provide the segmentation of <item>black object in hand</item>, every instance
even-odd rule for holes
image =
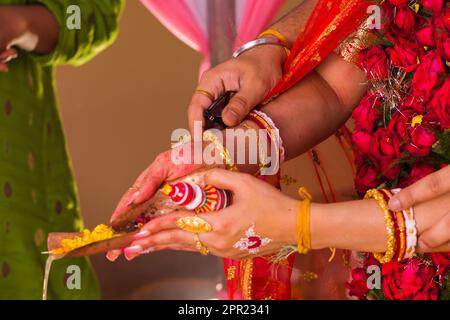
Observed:
[[[205,110],[203,114],[205,119],[205,131],[212,128],[221,129],[227,128],[222,119],[222,113],[224,109],[228,104],[231,98],[235,92],[229,91],[221,96],[216,100]]]

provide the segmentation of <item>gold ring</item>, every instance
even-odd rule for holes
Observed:
[[[134,187],[130,187],[128,190],[132,191],[133,190],[139,190],[139,187],[138,187],[132,186]]]
[[[211,232],[213,229],[210,223],[196,216],[190,216],[188,217],[180,218],[175,222],[177,226],[181,229],[190,233],[194,233],[196,234],[200,233]]]
[[[207,97],[212,101],[216,100],[215,99],[215,96],[211,93],[208,91],[201,89],[197,89],[196,88],[195,93],[197,93],[201,94]]]
[[[209,251],[207,247],[203,245],[199,238],[199,235],[197,234],[196,233],[194,238],[195,240],[195,244],[196,248],[201,254],[205,256],[209,254]]]

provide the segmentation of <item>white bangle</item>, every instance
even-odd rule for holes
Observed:
[[[277,141],[272,141],[278,144],[279,156],[279,160],[281,165],[284,162],[285,158],[285,150],[281,136],[279,133],[279,129],[278,129],[273,121],[268,115],[261,111],[257,110],[253,110],[253,112],[254,112],[264,119],[269,125],[272,129],[277,131]],[[276,139],[271,139],[274,140]]]
[[[239,48],[233,53],[232,57],[235,58],[239,57],[240,55],[249,50],[255,47],[263,45],[277,45],[281,46],[285,48],[285,46],[284,42],[279,39],[275,37],[271,37],[267,36],[269,37],[262,37],[251,41],[245,44]]]
[[[406,236],[406,248],[404,256],[403,255],[402,260],[409,259],[413,257],[416,251],[417,241],[417,231],[415,217],[414,212],[414,208],[410,208],[402,211],[404,218],[405,222]],[[394,194],[400,193],[401,189],[397,188],[390,191]]]

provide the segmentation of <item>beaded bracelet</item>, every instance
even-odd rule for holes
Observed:
[[[380,191],[375,189],[371,189],[366,192],[364,199],[374,199],[377,203],[383,212],[384,219],[386,224],[386,228],[388,236],[387,249],[385,253],[373,253],[374,257],[381,263],[383,264],[391,262],[393,260],[396,253],[396,247],[397,243],[395,233],[395,224],[392,213],[389,209],[388,204],[384,195]]]

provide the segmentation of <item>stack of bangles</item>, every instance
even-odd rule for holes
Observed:
[[[250,121],[257,125],[260,129],[265,131],[267,136],[267,142],[270,142],[270,146],[271,150],[275,152],[275,158],[272,152],[271,155],[271,159],[277,161],[273,167],[279,169],[280,164],[284,162],[285,158],[285,151],[282,140],[280,136],[278,128],[275,125],[272,119],[268,115],[263,112],[256,110],[254,110],[248,114],[245,120]],[[269,167],[271,163],[267,154],[263,153],[268,151],[268,148],[264,148],[260,139],[262,137],[258,137],[259,140],[258,147],[259,169],[256,175],[260,174],[264,175],[264,169]],[[250,129],[250,127],[244,124],[244,128]]]
[[[260,129],[265,131],[267,135],[267,140],[270,144],[271,149],[276,153],[274,158],[273,154],[271,158],[277,161],[276,165],[271,167],[278,169],[280,164],[285,160],[285,151],[282,140],[280,136],[279,131],[270,117],[261,111],[253,110],[246,118],[246,120],[255,123]],[[216,135],[210,131],[205,131],[203,135],[203,140],[211,142],[222,158],[228,171],[238,171],[238,169],[232,158],[231,158],[227,149]],[[263,147],[260,139],[258,139],[258,159],[259,171],[254,175],[264,175],[264,169],[269,167],[271,163],[266,153],[268,149]],[[245,124],[243,126],[247,129],[253,129],[249,126]]]
[[[398,193],[399,189],[390,190],[382,189],[371,189],[365,194],[365,199],[374,199],[382,210],[386,224],[386,228],[388,236],[387,251],[384,253],[373,253],[374,257],[382,264],[388,263],[394,261],[401,261],[413,257],[416,249],[417,241],[417,232],[413,208],[397,212],[394,212],[389,209],[388,203],[393,194]]]
[[[400,189],[389,190],[381,189],[373,189],[366,192],[365,199],[374,199],[382,210],[386,224],[386,228],[388,236],[387,251],[384,253],[373,253],[374,257],[382,264],[388,263],[394,261],[402,261],[413,257],[415,253],[417,242],[417,231],[413,208],[397,212],[392,212],[389,208],[388,203],[393,194],[400,192]],[[304,254],[308,253],[311,249],[310,220],[310,209],[312,198],[308,191],[303,187],[299,189],[299,194],[303,200],[300,203],[297,219],[297,241],[298,239],[297,249],[299,253]]]

